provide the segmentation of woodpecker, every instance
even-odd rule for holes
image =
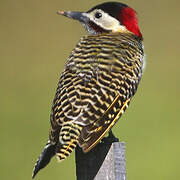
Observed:
[[[86,12],[62,11],[58,11],[59,14],[78,21],[82,24],[88,33],[88,35],[82,37],[70,55],[63,71],[61,74],[54,100],[50,117],[51,129],[50,127],[49,139],[35,166],[32,177],[34,178],[38,171],[47,165],[55,154],[60,162],[64,160],[73,150],[78,144],[85,153],[88,152],[101,141],[105,134],[110,131],[125,111],[136,91],[142,76],[144,64],[144,53],[143,38],[138,25],[137,15],[134,9],[125,4],[118,2],[107,2],[96,6]]]

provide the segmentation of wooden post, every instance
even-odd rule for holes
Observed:
[[[77,180],[126,180],[126,169],[125,148],[125,143],[123,142],[104,142],[100,143],[94,148],[89,152],[85,154],[78,146],[76,149],[76,172]]]

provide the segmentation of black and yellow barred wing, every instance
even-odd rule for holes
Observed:
[[[130,99],[127,100],[121,105],[120,95],[118,95],[113,102],[106,111],[100,119],[92,124],[89,125],[83,128],[79,141],[79,144],[82,148],[84,152],[88,152],[89,151],[95,146],[99,143],[99,142],[109,130],[113,127],[120,117],[124,112],[128,106],[130,101]],[[119,108],[120,107],[122,108]]]

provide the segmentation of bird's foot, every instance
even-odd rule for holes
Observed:
[[[102,140],[103,143],[108,143],[119,142],[119,139],[115,137],[115,136],[112,131],[111,129],[109,132],[109,133],[108,137],[104,137]]]

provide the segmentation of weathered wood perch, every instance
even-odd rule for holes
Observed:
[[[95,148],[94,148],[89,152],[85,154],[82,152],[81,148],[77,147],[76,150],[75,154],[76,158],[76,172],[77,180],[126,180],[126,169],[125,148],[125,143],[123,142],[105,142],[107,141],[99,143]]]

